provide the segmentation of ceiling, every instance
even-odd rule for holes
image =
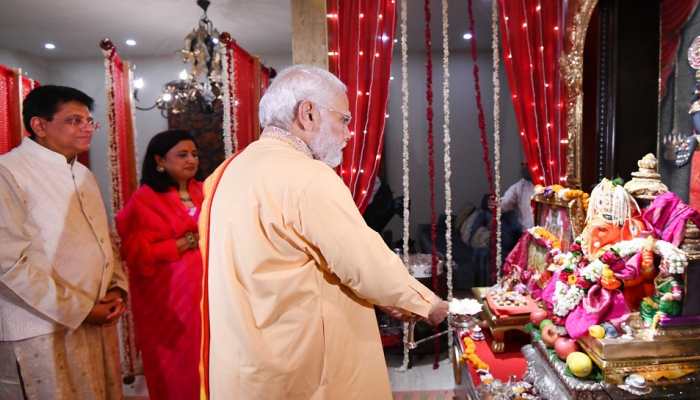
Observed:
[[[43,0],[2,0],[3,6],[0,15],[0,48],[29,53],[43,58],[61,60],[100,57],[98,42],[106,36],[114,41],[123,57],[136,57],[172,55],[182,48],[184,35],[196,26],[202,11],[193,0],[64,0],[54,2]],[[207,14],[218,30],[230,32],[240,45],[254,54],[291,54],[291,13],[290,0],[212,0]],[[468,26],[467,3],[463,0],[449,0],[450,48],[466,49],[468,42],[461,38]],[[412,50],[423,50],[423,2],[419,0],[408,0],[409,46]],[[491,0],[473,0],[479,48],[490,49],[490,22]],[[441,32],[441,0],[431,0],[433,51],[440,51],[442,45]],[[43,45],[48,42],[55,43],[56,50],[44,50]],[[129,47],[123,43],[127,39],[137,40],[137,46]]]

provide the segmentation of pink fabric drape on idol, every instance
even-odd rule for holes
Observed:
[[[656,237],[678,246],[682,243],[686,222],[689,220],[700,226],[700,213],[686,204],[673,192],[668,192],[656,198],[652,204],[643,211],[643,219],[651,226]]]
[[[362,213],[367,206],[381,161],[389,88],[390,71],[396,18],[396,3],[391,0],[357,0],[351,1],[327,0],[328,26],[329,70],[337,76],[346,84],[351,113],[353,117],[349,130],[354,134],[345,148],[339,173],[349,188],[359,209]]]
[[[564,50],[566,10],[563,6],[569,2],[562,0],[553,0],[540,7],[540,2],[516,0],[499,0],[499,22],[502,41],[503,59],[525,158],[535,184],[549,185],[564,183],[566,178],[566,153],[568,138],[566,123],[566,104],[565,85],[560,72],[559,59]]]

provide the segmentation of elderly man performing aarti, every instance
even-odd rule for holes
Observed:
[[[423,317],[435,325],[446,317],[447,304],[409,275],[401,261],[364,222],[347,188],[333,169],[341,163],[343,148],[350,137],[348,103],[345,85],[329,72],[315,67],[297,65],[282,71],[267,90],[260,103],[261,138],[216,171],[206,183],[205,213],[200,221],[206,263],[204,300],[203,395],[215,399],[391,399],[391,392],[373,304]]]

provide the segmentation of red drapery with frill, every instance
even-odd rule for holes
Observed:
[[[660,49],[660,95],[664,96],[666,92],[666,85],[669,77],[673,71],[680,42],[681,31],[698,6],[698,0],[662,0],[660,12],[661,25],[660,34],[661,38]]]
[[[345,148],[339,173],[351,191],[354,199],[361,212],[367,207],[374,181],[379,169],[382,152],[389,88],[390,71],[396,18],[396,5],[394,0],[327,0],[329,64],[329,70],[347,85],[347,93],[353,118],[349,129],[353,135]]]
[[[19,70],[12,69],[0,64],[0,154],[5,153],[20,144],[23,136],[28,135],[27,131],[23,128],[21,110],[21,104],[23,100],[30,91],[39,85],[39,82],[21,75]]]
[[[229,76],[229,80],[233,79],[233,98],[234,104],[228,106],[234,110],[235,116],[230,122],[233,126],[229,129],[235,137],[233,151],[240,151],[259,137],[261,129],[259,119],[258,107],[260,99],[270,82],[270,69],[261,64],[260,60],[246,51],[231,39],[227,43],[227,57],[233,58],[233,69],[227,72]]]
[[[126,203],[138,186],[136,170],[134,136],[135,130],[132,103],[132,78],[128,63],[121,59],[114,46],[102,50],[105,62],[108,125],[108,157],[111,182],[112,211],[115,215]]]
[[[566,12],[564,0],[552,0],[541,6],[539,1],[507,0],[499,0],[499,22],[502,41],[503,60],[510,89],[524,155],[532,176],[534,183],[543,185],[562,184],[566,182],[566,156],[568,141],[566,118],[566,88],[560,71],[559,60],[564,48]]]

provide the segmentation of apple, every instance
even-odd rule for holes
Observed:
[[[546,319],[548,314],[547,311],[539,308],[538,309],[531,312],[530,317],[530,321],[536,326],[540,326],[541,322],[545,320]]]
[[[587,354],[580,352],[571,352],[566,359],[566,363],[571,373],[580,378],[586,377],[591,374],[592,368],[592,364],[591,360]]]
[[[578,345],[575,340],[568,337],[560,337],[555,340],[554,347],[555,351],[561,360],[566,360],[567,356],[572,353],[578,350]]]
[[[549,348],[553,347],[558,337],[559,337],[556,326],[551,323],[543,328],[541,332],[541,336],[543,341]]]

